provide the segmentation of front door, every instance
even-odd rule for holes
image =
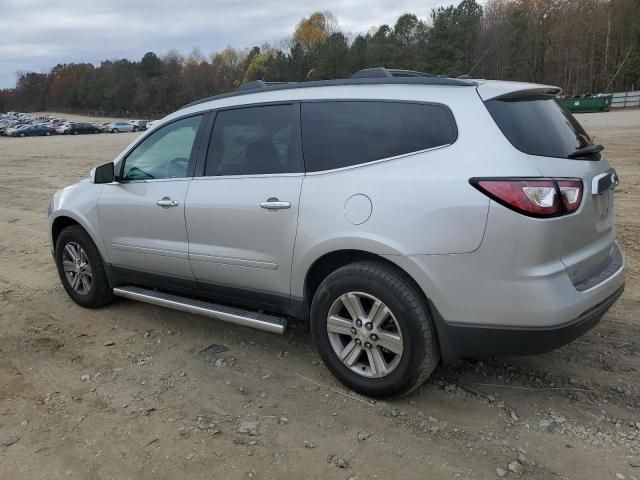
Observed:
[[[188,279],[193,279],[188,257],[188,244],[185,223],[185,199],[192,177],[198,143],[197,139],[203,116],[197,115],[172,122],[151,133],[128,154],[124,161],[119,182],[105,185],[99,202],[100,229],[113,266],[139,271]]]
[[[189,240],[189,256],[194,274],[201,286],[212,293],[244,300],[257,299],[264,303],[287,304],[289,300],[291,264],[297,225],[299,199],[303,176],[300,151],[299,105],[295,103],[248,107],[219,111],[216,116],[202,175],[193,179],[186,199],[186,221]]]

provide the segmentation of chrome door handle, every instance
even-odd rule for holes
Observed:
[[[169,197],[164,197],[160,200],[156,201],[156,204],[161,207],[165,208],[174,207],[178,205],[178,201],[170,199]]]
[[[281,201],[277,198],[273,197],[264,202],[260,202],[260,207],[264,209],[273,210],[288,209],[292,206],[290,202]]]

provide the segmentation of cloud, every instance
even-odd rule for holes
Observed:
[[[104,0],[98,1],[74,0],[58,0],[45,6],[39,0],[0,0],[0,88],[14,87],[17,71],[45,72],[58,63],[87,62],[98,64],[101,60],[117,58],[139,59],[147,50],[162,54],[173,48],[185,53],[198,46],[205,54],[221,50],[228,45],[240,48],[246,48],[267,42],[276,43],[291,34],[300,19],[319,9],[317,2],[306,0],[273,1],[269,0],[217,0],[213,1],[197,0]],[[456,2],[458,0],[380,0],[373,2],[365,0],[328,0],[323,3],[322,10],[329,10],[337,15],[341,29],[354,34],[365,32],[372,26],[394,23],[400,14],[410,12],[426,20],[432,7]]]

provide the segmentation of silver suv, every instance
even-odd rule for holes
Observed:
[[[72,300],[85,307],[99,307],[119,296],[280,333],[292,318],[310,323],[313,339],[326,366],[347,386],[366,395],[385,396],[411,391],[428,377],[440,361],[544,352],[570,341],[594,326],[621,294],[624,286],[624,265],[612,225],[613,190],[618,182],[616,174],[576,120],[554,100],[560,89],[536,84],[444,78],[379,68],[362,71],[347,80],[273,84],[255,80],[234,92],[195,102],[161,120],[111,162],[92,170],[90,178],[55,193],[49,211],[50,240],[61,281]]]

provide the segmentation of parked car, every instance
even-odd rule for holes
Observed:
[[[147,129],[147,121],[143,120],[129,120],[130,125],[131,123],[135,128],[136,126],[138,130],[143,131]]]
[[[146,124],[146,128],[147,130],[152,128],[155,123],[157,123],[157,120],[151,120],[153,121],[148,121]]]
[[[25,124],[21,124],[17,123],[19,124],[13,124],[4,129],[3,135],[6,136],[13,136],[15,132],[16,132],[21,129],[28,127],[29,125]]]
[[[96,134],[101,133],[98,127],[92,124],[86,123],[75,123],[68,126],[68,128],[63,132],[66,134],[76,135],[81,134]]]
[[[90,178],[54,194],[49,210],[49,236],[60,279],[68,295],[82,307],[107,305],[116,295],[282,334],[292,317],[310,323],[312,338],[330,372],[351,389],[372,396],[396,395],[418,387],[441,361],[543,352],[567,343],[595,325],[623,291],[625,266],[613,229],[613,190],[619,182],[615,171],[573,116],[555,101],[560,88],[535,84],[415,76],[410,72],[376,69],[361,71],[353,79],[273,85],[254,81],[233,93],[201,100],[176,111],[125,149],[114,161],[93,169]]]
[[[138,127],[133,125],[128,122],[124,121],[117,121],[111,123],[106,126],[106,131],[111,133],[128,132],[136,132],[140,129]]]
[[[13,131],[11,135],[15,137],[40,136],[50,136],[55,133],[55,130],[43,125],[27,125]]]
[[[68,134],[70,129],[72,125],[72,123],[68,122],[64,122],[59,124],[55,127],[56,134]]]

